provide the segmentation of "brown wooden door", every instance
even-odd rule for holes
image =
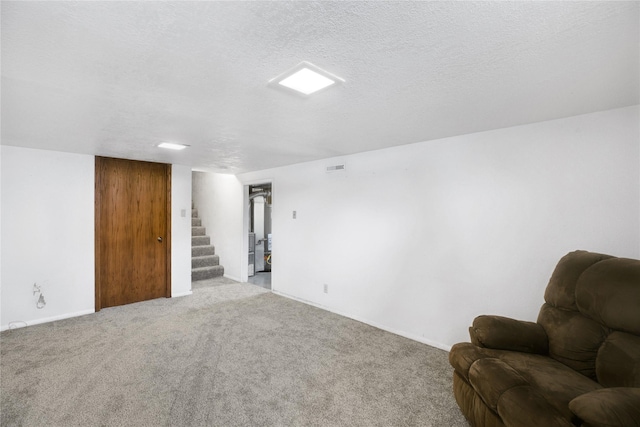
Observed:
[[[171,297],[170,270],[170,165],[110,158],[96,157],[96,219],[96,311],[103,308],[163,297]]]

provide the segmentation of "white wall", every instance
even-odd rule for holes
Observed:
[[[456,342],[468,340],[467,329],[476,314],[495,314],[535,321],[547,282],[558,259],[568,251],[582,249],[635,258],[640,257],[640,146],[638,106],[569,118],[369,152],[326,161],[313,162],[240,175],[240,182],[256,182],[269,177],[277,188],[273,211],[274,255],[272,285],[275,292],[315,304],[388,330],[446,349]],[[325,166],[346,161],[347,172],[325,173]],[[292,210],[297,210],[297,219],[292,219]],[[323,293],[323,284],[328,284],[328,293]],[[227,232],[238,236],[237,228]]]
[[[2,329],[40,323],[94,312],[95,301],[94,244],[94,193],[95,161],[93,156],[1,146],[1,208],[2,260],[0,298],[1,303],[0,320]],[[191,294],[191,223],[190,219],[191,181],[191,167],[172,165],[172,296]],[[34,282],[41,286],[46,303],[43,309],[36,309],[37,296],[32,293]],[[185,216],[180,216],[184,208]]]
[[[191,167],[173,164],[172,167],[172,190],[171,194],[172,220],[171,265],[172,297],[188,295],[192,294],[191,287],[191,198],[192,178]]]
[[[2,291],[1,293],[2,287],[2,172],[2,149],[0,145],[0,329],[4,323],[2,321]]]
[[[235,176],[231,175],[203,172],[193,172],[193,201],[208,235],[210,236],[211,242],[220,258],[220,264],[224,266],[225,276],[235,280],[241,280],[242,261],[246,261],[246,256],[242,256],[243,244],[242,230],[243,224],[243,187]]]
[[[2,299],[1,328],[44,322],[94,312],[94,157],[92,156],[2,146],[2,193],[2,286],[0,291]],[[47,305],[41,309],[35,308],[38,297],[32,293],[34,282],[40,286]]]

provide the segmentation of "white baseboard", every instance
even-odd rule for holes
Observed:
[[[223,277],[239,282],[243,282],[242,281],[241,279],[234,276],[228,275],[225,274]]]
[[[55,316],[27,321],[17,320],[9,322],[9,324],[0,326],[0,330],[3,331],[11,329],[18,328],[56,321],[95,313],[95,309],[89,309],[76,312]]]
[[[192,291],[190,289],[189,291],[173,294],[172,292],[171,298],[181,297],[186,296],[192,295]]]
[[[451,350],[451,346],[430,340],[420,336],[391,328],[369,320],[333,309],[329,307],[310,301],[300,298],[272,289],[272,293],[290,299],[306,304],[355,320],[385,331],[397,335],[443,350],[448,352]]]

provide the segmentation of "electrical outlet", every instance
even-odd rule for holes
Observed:
[[[297,211],[294,210],[292,213],[292,218],[295,219],[297,218]]]
[[[325,284],[324,283],[323,288],[324,293],[328,293],[328,284]]]

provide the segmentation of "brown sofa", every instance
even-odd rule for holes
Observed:
[[[640,426],[640,261],[576,250],[564,256],[555,268],[544,295],[545,302],[535,323],[494,316],[478,316],[470,329],[471,343],[458,343],[452,347],[449,358],[454,370],[453,381],[454,395],[461,410],[472,426]]]

